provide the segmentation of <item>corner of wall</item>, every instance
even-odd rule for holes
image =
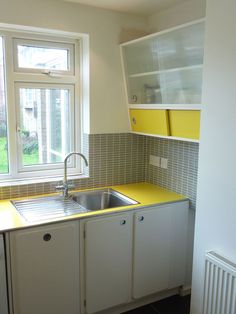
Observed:
[[[193,21],[199,19],[204,18],[206,13],[205,14],[206,8],[206,0],[189,0],[180,3],[167,9],[157,12],[148,17],[148,30],[151,32],[155,32],[172,27]]]

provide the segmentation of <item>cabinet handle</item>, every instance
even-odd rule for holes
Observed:
[[[144,220],[144,216],[140,216],[138,219],[139,222],[143,222]]]
[[[133,118],[132,119],[133,124],[136,124],[136,120],[137,119]]]
[[[50,235],[52,234],[47,233],[43,236],[43,240],[47,242],[48,241],[50,241],[52,236]]]
[[[120,224],[123,225],[127,224],[126,223],[126,220],[121,220]]]

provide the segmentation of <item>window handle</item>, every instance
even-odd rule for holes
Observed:
[[[53,71],[45,70],[46,71],[42,71],[42,74],[46,75],[53,78],[61,78],[61,75],[54,72]]]
[[[20,127],[18,126],[16,127],[17,137],[18,142],[21,146],[22,143],[22,139],[21,134],[22,131]]]

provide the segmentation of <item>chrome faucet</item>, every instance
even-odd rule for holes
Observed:
[[[74,188],[74,185],[72,184],[68,184],[67,173],[67,162],[69,158],[73,155],[77,155],[81,157],[84,161],[86,166],[88,166],[88,162],[86,158],[83,154],[76,152],[71,152],[65,157],[64,162],[64,173],[63,184],[61,185],[56,186],[56,190],[62,191],[63,196],[65,199],[68,198],[69,194],[68,193],[70,188]]]

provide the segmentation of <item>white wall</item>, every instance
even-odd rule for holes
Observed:
[[[168,28],[172,27],[198,19],[205,17],[205,8],[206,0],[187,0],[170,8],[154,14],[149,17],[149,30],[152,32],[159,31]]]
[[[203,103],[204,107],[202,114],[201,129],[201,138],[199,168],[199,174],[194,253],[193,283],[191,313],[196,314],[202,313],[201,309],[203,293],[204,259],[204,252],[213,249],[236,263],[236,142],[235,140],[236,128],[236,38],[233,34],[236,27],[236,2],[233,0],[208,0],[207,5],[206,34],[204,83]]]
[[[205,10],[206,0],[189,0],[182,3],[176,5],[170,8],[154,14],[149,17],[148,22],[150,32],[155,32],[172,27],[186,23],[191,21],[205,17]],[[195,218],[195,211],[191,210],[189,213],[188,240],[187,265],[187,270],[186,281],[185,283],[187,287],[191,286],[192,269],[193,251],[194,232]]]
[[[129,128],[126,101],[124,93],[124,87],[122,75],[119,45],[121,31],[125,37],[125,29],[132,29],[132,35],[136,30],[145,30],[147,26],[147,22],[146,18],[126,14],[114,13],[107,10],[93,8],[82,5],[70,3],[65,3],[58,0],[0,0],[0,23],[7,23],[48,28],[81,33],[88,33],[90,37],[90,87],[91,121],[90,128],[91,133],[110,133],[127,132]]]

